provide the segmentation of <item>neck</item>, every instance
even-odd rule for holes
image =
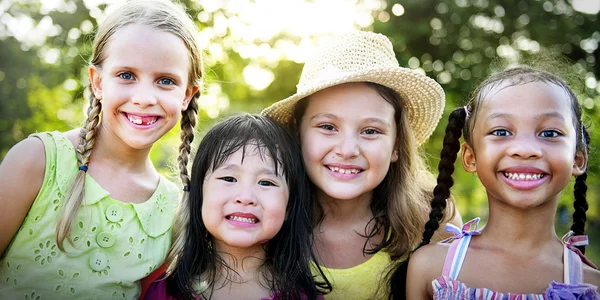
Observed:
[[[517,209],[501,202],[490,202],[489,217],[488,221],[484,229],[485,234],[483,236],[496,239],[503,242],[498,243],[517,249],[535,249],[554,242],[558,240],[554,226],[554,221],[558,200],[558,196],[555,200],[547,202],[537,207],[529,209]]]
[[[357,220],[365,220],[369,221],[373,216],[370,206],[372,196],[372,192],[364,194],[352,199],[339,199],[333,198],[321,191],[317,191],[317,199],[323,210],[324,216],[324,221],[331,221],[339,224],[352,223],[356,223]]]
[[[224,272],[222,275],[219,283],[224,283],[223,280],[231,279],[231,282],[225,282],[225,284],[234,283],[242,283],[256,281],[260,280],[261,270],[265,262],[266,254],[262,244],[248,248],[243,248],[233,247],[219,241],[216,242],[217,253],[219,256],[229,268],[237,273],[227,274],[227,268],[220,268]],[[232,277],[227,278],[227,275],[235,275]]]
[[[125,144],[113,134],[101,125],[97,131],[96,143],[92,152],[93,160],[109,166],[113,166],[119,169],[125,169],[135,173],[142,173],[154,168],[149,157],[150,147],[145,149],[133,149]]]

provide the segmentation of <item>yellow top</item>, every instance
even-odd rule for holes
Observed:
[[[383,251],[379,251],[365,262],[353,267],[345,269],[338,269],[328,268],[321,266],[323,272],[332,285],[333,289],[331,293],[325,295],[326,300],[339,299],[349,300],[378,299],[387,299],[388,293],[388,283],[384,279],[385,276],[391,263],[391,259],[389,254]],[[314,275],[317,275],[316,269],[316,265],[312,262],[311,267]]]

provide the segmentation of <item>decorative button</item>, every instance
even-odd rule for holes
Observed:
[[[92,270],[99,272],[105,270],[108,265],[108,260],[107,256],[103,253],[95,253],[90,257],[89,264]]]
[[[107,208],[106,213],[106,217],[109,221],[113,222],[117,222],[120,221],[123,215],[123,211],[122,208],[115,204],[112,205]]]
[[[116,240],[115,236],[110,232],[105,231],[100,233],[96,236],[96,241],[100,247],[106,248],[110,247],[114,245]]]

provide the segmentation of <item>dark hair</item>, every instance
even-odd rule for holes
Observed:
[[[577,145],[577,150],[587,152],[589,149],[590,137],[582,121],[582,110],[574,93],[568,85],[560,78],[550,73],[524,66],[507,69],[491,76],[481,83],[473,93],[471,100],[466,107],[457,108],[450,113],[449,117],[438,166],[439,173],[432,201],[429,221],[426,223],[422,241],[417,249],[430,243],[433,233],[437,230],[444,215],[443,211],[446,205],[446,200],[454,183],[452,176],[457,155],[460,149],[460,137],[464,134],[465,142],[472,146],[472,132],[481,103],[486,97],[488,92],[503,84],[503,88],[535,82],[542,82],[555,85],[562,88],[567,94],[570,101],[573,115],[573,125],[576,131]],[[586,198],[587,186],[586,182],[587,174],[587,168],[585,173],[576,177],[574,188],[574,203],[575,211],[573,215],[573,224],[571,228],[577,236],[584,234],[584,230],[588,206]],[[390,295],[390,299],[405,299],[406,276],[408,260],[398,266],[393,276],[391,282],[392,295]],[[584,246],[577,246],[584,253]]]
[[[202,192],[205,175],[221,166],[230,156],[239,150],[245,151],[247,146],[256,146],[261,156],[273,158],[275,172],[284,176],[289,188],[289,199],[286,211],[287,217],[277,235],[263,245],[266,252],[264,268],[269,274],[263,274],[262,283],[282,299],[300,299],[304,296],[314,300],[321,291],[316,288],[330,288],[329,284],[315,284],[311,272],[309,264],[312,258],[310,232],[311,232],[309,196],[311,187],[304,169],[300,147],[293,135],[285,128],[267,117],[259,115],[241,114],[229,118],[219,123],[211,129],[201,141],[194,160],[191,174],[192,178],[188,197],[184,197],[181,213],[183,222],[175,240],[183,243],[177,252],[172,254],[175,260],[167,281],[167,292],[174,297],[193,300],[196,293],[192,285],[196,281],[207,281],[212,290],[221,268],[226,270],[228,280],[233,271],[215,251],[215,240],[203,223],[201,211],[203,202]]]

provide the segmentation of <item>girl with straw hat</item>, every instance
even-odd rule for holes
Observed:
[[[434,183],[433,177],[426,167],[417,149],[430,137],[442,115],[445,101],[443,90],[437,82],[415,71],[399,66],[388,38],[380,34],[357,31],[335,36],[317,50],[315,54],[304,66],[297,89],[297,93],[266,108],[262,113],[288,126],[301,140],[303,156],[309,177],[316,187],[313,237],[316,259],[334,288],[326,299],[387,299],[386,276],[394,261],[398,261],[418,244],[427,216]],[[444,222],[454,218],[453,223],[461,225],[460,216],[455,210],[454,202],[449,199]]]

